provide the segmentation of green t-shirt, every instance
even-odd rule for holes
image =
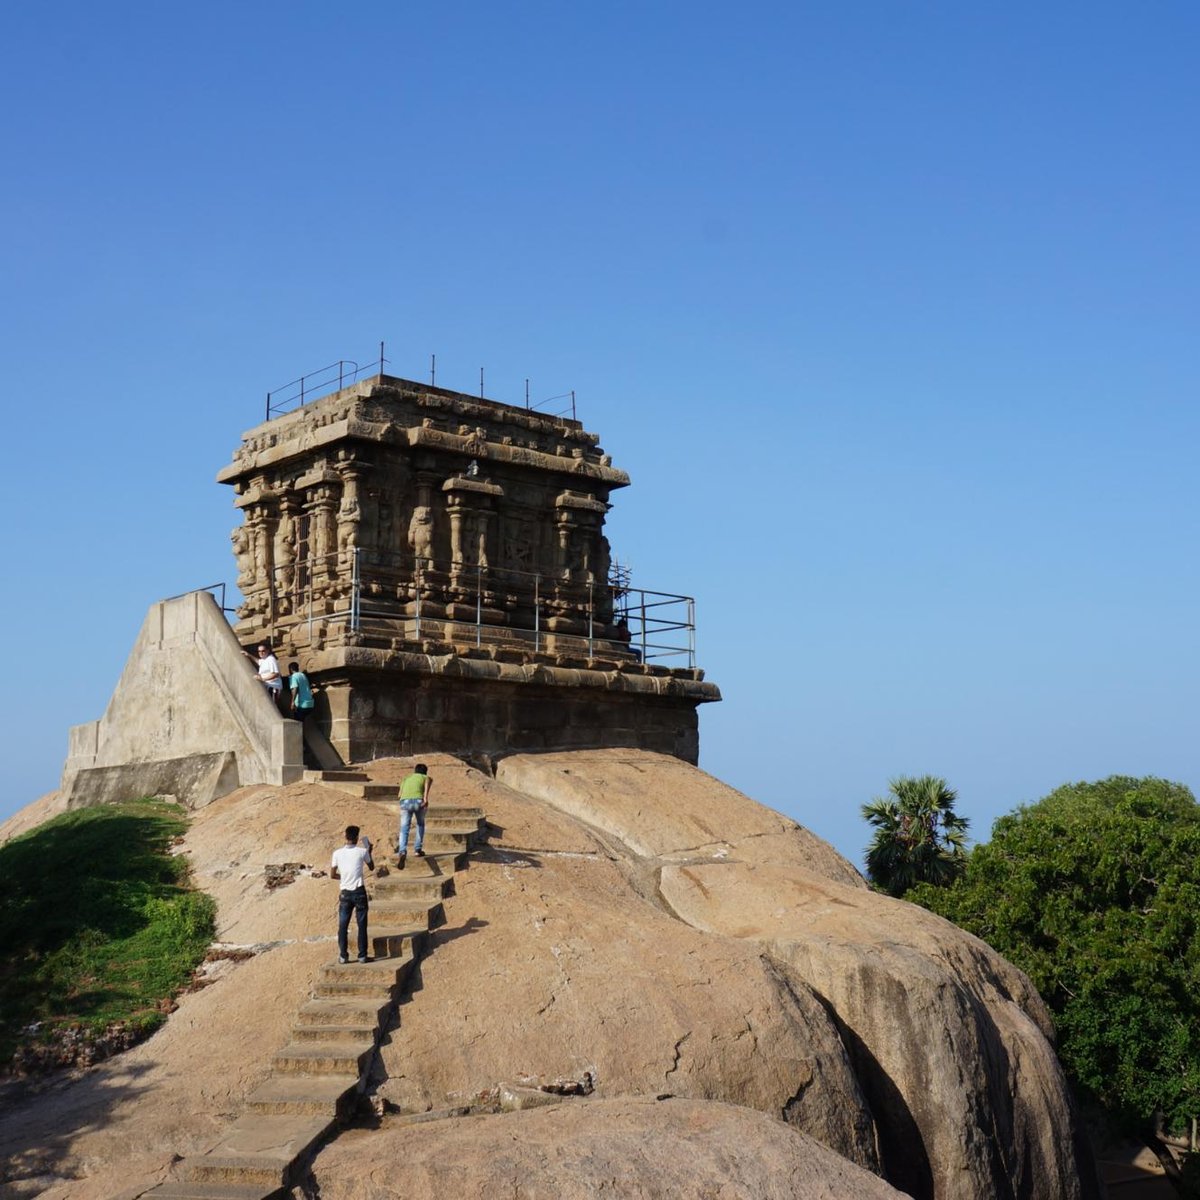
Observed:
[[[426,782],[429,777],[425,774],[413,773],[406,777],[401,784],[400,800],[423,799]]]

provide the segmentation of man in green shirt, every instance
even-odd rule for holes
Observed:
[[[425,853],[422,848],[425,830],[425,819],[431,785],[426,764],[417,763],[413,772],[402,781],[400,792],[401,812],[398,846],[398,868],[403,869],[405,865],[409,832],[415,814],[417,827],[414,854],[423,858]]]

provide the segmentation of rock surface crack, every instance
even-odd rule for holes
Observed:
[[[674,1043],[673,1058],[673,1063],[665,1073],[664,1078],[668,1077],[678,1069],[681,1057],[681,1049],[691,1036],[691,1031],[688,1031]]]

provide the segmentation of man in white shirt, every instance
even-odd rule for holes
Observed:
[[[346,844],[334,851],[331,862],[331,876],[340,881],[338,927],[339,963],[348,963],[348,930],[351,913],[355,915],[357,923],[357,962],[368,963],[368,937],[367,933],[368,905],[363,868],[374,870],[369,838],[364,836],[359,846],[359,826],[350,825],[345,830]]]
[[[257,645],[256,657],[252,660],[256,666],[259,679],[268,690],[268,694],[277,709],[280,709],[280,703],[283,693],[283,682],[277,658],[266,643]]]

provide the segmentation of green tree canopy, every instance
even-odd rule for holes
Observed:
[[[907,898],[945,916],[990,944],[1030,976],[1057,1019],[1060,1055],[1069,1075],[1128,1131],[1152,1137],[1155,1114],[1161,1112],[1169,1128],[1182,1130],[1200,1110],[1200,807],[1187,787],[1154,778],[1113,777],[1100,782],[1068,785],[996,821],[990,842],[974,847],[962,877],[948,888],[918,887]]]
[[[876,829],[866,852],[867,874],[876,887],[894,896],[901,896],[921,881],[942,887],[961,875],[965,860],[965,842],[969,821],[953,812],[957,796],[944,779],[927,775],[919,777],[901,777],[890,781],[888,798],[877,798],[862,807],[863,817]]]

